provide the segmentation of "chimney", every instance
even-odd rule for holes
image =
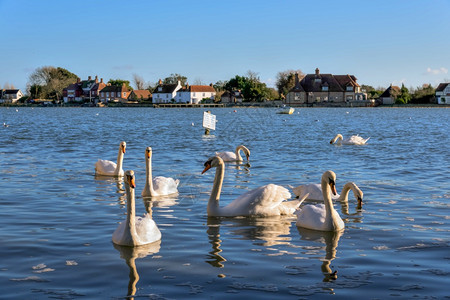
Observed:
[[[319,76],[320,72],[319,73],[319,68],[316,68],[315,73],[316,76]]]
[[[95,79],[95,83],[98,83],[98,76],[96,74]]]
[[[159,79],[159,85],[162,85],[162,81],[163,80]]]
[[[90,81],[91,80],[91,76],[88,76],[88,80]]]
[[[81,81],[79,77],[77,79],[77,83],[81,83],[79,82]]]
[[[213,87],[213,84],[211,82],[209,86],[212,87]]]
[[[101,78],[100,81],[100,83],[103,83],[103,78]]]
[[[295,87],[298,87],[299,83],[299,75],[296,71],[295,76]]]

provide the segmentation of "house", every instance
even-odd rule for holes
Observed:
[[[152,95],[149,90],[133,90],[130,94],[128,98],[128,101],[135,101],[139,102],[144,101],[149,101],[152,99]]]
[[[435,93],[436,97],[437,104],[450,104],[450,83],[440,83],[436,89]]]
[[[122,86],[114,85],[108,85],[101,90],[100,92],[99,99],[102,103],[117,102],[125,103],[128,102],[128,98],[131,93],[131,91],[129,91],[127,86],[123,82]]]
[[[214,101],[215,96],[216,92],[212,84],[208,85],[191,85],[187,84],[186,86],[179,90],[177,92],[175,100],[180,103],[197,104],[204,99],[208,99],[209,100]]]
[[[319,69],[317,67],[314,74],[308,74],[300,80],[298,74],[295,74],[295,85],[286,96],[285,104],[304,104],[325,103],[329,102],[338,103],[345,103],[357,100],[367,100],[367,94],[361,91],[360,86],[357,82],[357,78],[353,75],[343,75],[321,74]]]
[[[400,87],[396,86],[394,86],[391,84],[380,96],[378,100],[381,105],[390,105],[394,104],[397,97],[400,93]]]
[[[221,103],[227,104],[228,103],[242,103],[244,99],[243,95],[240,90],[235,90],[233,91],[228,91],[224,92],[221,96]]]
[[[76,83],[71,84],[63,90],[63,98],[64,102],[87,102],[87,101],[91,102],[97,100],[99,97],[99,92],[107,85],[103,82],[103,78],[101,78],[99,83],[97,75],[93,80],[90,75],[88,78],[89,79],[81,81],[78,77]]]
[[[0,103],[16,103],[20,98],[24,96],[20,89],[0,89]]]
[[[179,81],[175,84],[163,84],[161,78],[158,85],[155,89],[152,96],[153,103],[169,103],[175,101],[177,91],[181,89],[182,87],[180,81]]]

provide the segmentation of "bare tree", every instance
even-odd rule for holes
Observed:
[[[203,85],[203,83],[201,79],[200,78],[196,78],[193,83],[193,85]]]
[[[135,74],[133,74],[133,82],[137,90],[141,90],[145,89],[145,82],[142,76]]]

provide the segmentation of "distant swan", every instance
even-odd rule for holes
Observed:
[[[242,216],[271,216],[288,214],[292,214],[300,204],[302,200],[284,201],[292,196],[286,188],[273,184],[265,185],[244,193],[225,207],[220,207],[219,202],[224,176],[224,163],[221,157],[216,156],[209,159],[204,165],[205,167],[202,174],[214,166],[216,170],[213,187],[207,207],[207,212],[208,216],[223,216],[227,217]]]
[[[330,142],[330,144],[337,142],[338,145],[342,145],[340,144],[347,145],[364,145],[370,138],[370,137],[366,139],[363,138],[358,135],[353,135],[349,138],[345,139],[342,138],[344,137],[340,134],[337,134]]]
[[[334,209],[330,193],[336,194],[336,190],[335,186],[336,176],[334,172],[330,171],[325,171],[322,176],[321,183],[324,204],[310,205],[304,205],[296,211],[297,218],[296,225],[299,227],[322,231],[341,231],[345,226],[343,221],[336,210]]]
[[[242,156],[240,155],[240,151],[242,150],[246,156],[248,162],[250,154],[250,150],[246,147],[244,145],[240,145],[238,146],[237,146],[234,153],[230,151],[220,152],[216,152],[215,155],[221,157],[224,162],[231,162],[235,161],[242,162],[243,160]]]
[[[323,201],[323,192],[320,184],[308,184],[306,185],[302,185],[292,188],[293,193],[300,198],[309,193],[307,200]],[[363,196],[363,192],[359,188],[354,182],[347,182],[344,186],[340,195],[338,194],[331,196],[333,201],[348,201],[349,190],[352,190],[354,195],[358,202],[358,206],[362,205]]]
[[[124,172],[122,168],[123,162],[124,153],[126,152],[126,143],[127,142],[123,141],[120,143],[119,150],[117,160],[117,164],[111,161],[107,160],[103,160],[99,159],[95,164],[95,171],[97,175],[114,176],[122,177],[124,176]]]
[[[142,192],[142,197],[147,197],[164,196],[173,194],[178,193],[177,188],[179,184],[179,179],[175,180],[172,178],[164,177],[162,176],[152,177],[152,166],[151,162],[152,154],[152,147],[147,147],[145,152],[146,168],[146,181],[144,189]]]
[[[125,183],[127,202],[127,214],[126,221],[121,223],[120,224],[113,234],[112,241],[116,244],[126,246],[136,246],[148,244],[157,241],[161,239],[161,233],[156,224],[150,215],[146,214],[142,217],[137,217],[135,214],[135,180],[134,173],[131,169],[125,172]]]

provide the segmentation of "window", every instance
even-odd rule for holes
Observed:
[[[123,98],[126,98],[126,92],[123,92]]]
[[[346,89],[348,91],[353,91],[353,87],[351,86],[347,86]]]
[[[109,97],[110,95],[108,91],[106,94],[106,97]]]
[[[158,91],[161,92],[162,91],[162,87],[158,87]]]
[[[322,91],[328,91],[328,86],[323,86],[322,89]]]
[[[101,92],[101,96],[104,97],[104,92]]]
[[[193,97],[197,96],[196,95],[195,91],[193,94]]]
[[[203,93],[203,97],[205,97],[205,93]]]

